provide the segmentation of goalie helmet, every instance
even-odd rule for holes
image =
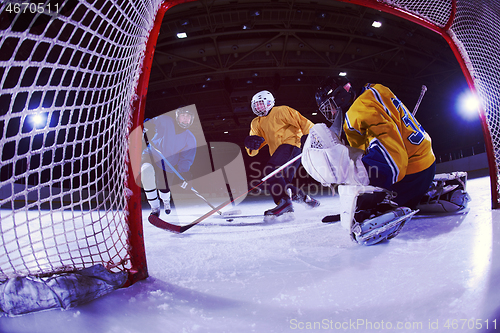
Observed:
[[[339,115],[346,112],[354,101],[356,97],[354,90],[350,81],[345,77],[327,77],[316,91],[315,97],[317,105],[321,113],[325,116],[327,120],[333,123]]]
[[[251,104],[252,111],[259,117],[267,116],[268,112],[275,106],[275,100],[273,95],[267,90],[264,90],[259,92],[252,97]]]
[[[178,124],[181,128],[187,129],[188,128],[193,124],[195,116],[193,112],[187,107],[183,106],[180,106],[176,111],[176,120]]]

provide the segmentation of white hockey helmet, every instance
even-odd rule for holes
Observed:
[[[195,116],[193,112],[187,107],[183,106],[180,106],[176,111],[176,120],[178,124],[181,128],[187,129],[188,128],[193,124]]]
[[[266,90],[264,90],[259,92],[252,97],[251,104],[252,111],[259,117],[266,116],[269,112],[275,105],[275,100],[273,94]]]
[[[328,121],[334,123],[337,117],[343,113],[345,114],[354,101],[356,97],[354,90],[350,81],[346,77],[342,77],[330,77],[326,78],[316,92],[315,97],[318,108]]]

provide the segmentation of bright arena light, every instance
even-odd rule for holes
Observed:
[[[382,23],[378,21],[374,21],[372,24],[372,26],[376,28],[380,28],[382,25]]]
[[[44,117],[42,115],[38,114],[34,115],[32,119],[34,124],[37,125],[41,125],[44,121]]]
[[[468,120],[472,120],[478,116],[478,110],[480,106],[480,102],[478,98],[473,94],[469,90],[460,94],[457,100],[457,109],[462,117]]]

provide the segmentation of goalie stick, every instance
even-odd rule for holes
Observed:
[[[417,113],[419,106],[427,90],[427,87],[424,85],[422,85],[421,92],[417,102],[412,113],[413,117]]]
[[[192,222],[186,225],[182,226],[173,224],[163,220],[155,215],[150,215],[148,219],[150,223],[159,228],[176,233],[182,233],[196,225],[226,206],[255,189],[266,181],[291,164],[297,160],[303,155],[301,153],[272,172],[268,175],[261,179],[261,182],[246,192],[235,198],[226,201],[205,214],[196,219]]]

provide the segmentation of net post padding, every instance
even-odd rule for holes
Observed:
[[[127,181],[131,194],[128,199],[128,209],[129,229],[130,235],[129,240],[134,250],[131,253],[131,263],[134,269],[130,270],[128,283],[132,284],[147,277],[148,276],[142,222],[141,189],[137,184],[136,180],[133,172],[129,172]],[[130,132],[136,128],[141,126],[144,120],[144,116],[147,93],[151,68],[154,56],[154,53],[163,18],[167,10],[178,4],[196,1],[194,0],[176,0],[163,2],[157,12],[154,24],[149,35],[143,60],[141,73],[137,83],[136,94],[131,102],[132,110],[132,118]],[[128,167],[129,171],[140,168],[140,166],[131,165],[140,163],[140,158],[131,158],[128,162]],[[134,151],[141,147],[132,144],[129,148],[130,150],[130,156],[140,156],[140,151]]]
[[[446,41],[455,55],[467,82],[473,94],[478,95],[478,90],[477,83],[474,79],[475,70],[472,62],[469,58],[467,51],[460,40],[453,31],[453,25],[456,18],[457,4],[469,4],[469,0],[452,0],[447,9],[447,13],[445,17],[431,19],[417,10],[425,6],[426,1],[404,0],[337,0],[337,1],[349,3],[358,5],[382,11],[408,20],[421,26],[429,29],[441,35]],[[498,162],[496,156],[500,154],[500,147],[497,148],[499,152],[495,152],[495,147],[492,136],[492,132],[491,121],[482,106],[479,110],[479,115],[481,122],[488,160],[489,171],[490,175],[492,209],[500,209],[500,184],[499,172],[500,155],[498,158]],[[416,4],[418,3],[419,7],[412,8],[411,3]],[[432,1],[427,1],[430,7]],[[428,12],[432,12],[431,8]]]

